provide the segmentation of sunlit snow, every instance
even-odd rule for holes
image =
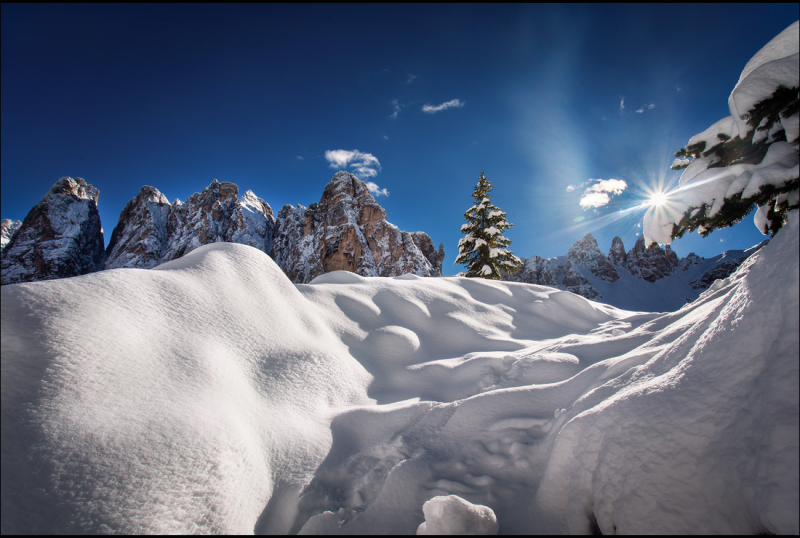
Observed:
[[[293,285],[267,255],[251,246],[213,243],[151,270],[115,269],[67,279],[2,286],[2,533],[298,533],[363,534],[479,531],[506,533],[798,533],[798,417],[799,286],[798,211],[792,211],[788,223],[766,247],[687,306],[667,314],[624,311],[546,286],[455,277],[367,278],[345,272],[324,273],[308,285]]]

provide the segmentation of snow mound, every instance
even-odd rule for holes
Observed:
[[[498,526],[495,514],[489,507],[474,505],[456,495],[436,496],[425,502],[422,509],[426,519],[417,530],[417,535],[496,535],[498,531]]]
[[[454,277],[421,279],[367,278],[337,272],[295,287],[266,253],[230,242],[207,245],[153,270],[119,269],[53,281],[9,285],[2,288],[2,533],[100,533],[415,534],[422,524],[427,532],[496,531],[503,534],[560,533],[797,533],[800,465],[800,363],[800,222],[797,210],[770,243],[679,311],[666,314],[624,311],[544,286]]]

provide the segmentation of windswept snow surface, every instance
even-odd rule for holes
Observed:
[[[451,277],[367,278],[344,272],[325,273],[307,285],[293,286],[268,256],[252,247],[227,243],[210,244],[152,270],[118,269],[60,280],[2,287],[2,533],[122,532],[412,534],[436,520],[446,532],[491,508],[501,533],[798,533],[799,396],[798,211],[792,211],[787,224],[767,246],[688,305],[667,315],[619,310],[570,293],[536,285]]]

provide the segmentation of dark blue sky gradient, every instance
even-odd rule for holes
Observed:
[[[516,255],[561,256],[574,241],[591,231],[605,252],[616,234],[631,248],[640,229],[641,214],[614,221],[609,215],[640,202],[643,191],[659,182],[674,185],[679,174],[668,170],[673,155],[692,136],[728,114],[727,99],[747,61],[772,38],[798,18],[798,4],[540,6],[408,5],[70,5],[2,4],[2,218],[22,219],[61,175],[80,176],[100,189],[100,212],[107,241],[122,209],[144,184],[155,186],[170,199],[185,199],[217,178],[254,191],[277,211],[282,204],[315,203],[334,173],[323,156],[326,150],[359,150],[379,158],[382,170],[372,180],[391,194],[378,198],[390,221],[407,231],[422,230],[446,247],[445,274],[463,270],[453,265],[463,217],[482,168],[494,186],[493,200],[515,225],[506,234]],[[682,257],[692,251],[707,257],[729,248],[746,248],[762,239],[749,216],[736,227],[679,240],[672,246]],[[605,207],[584,211],[577,205],[588,179],[624,179],[630,187]],[[458,99],[465,105],[428,115],[420,109]]]

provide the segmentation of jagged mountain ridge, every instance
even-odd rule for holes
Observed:
[[[46,268],[38,272],[18,267],[31,265],[29,250],[42,250],[39,242],[48,228],[40,226],[42,219],[27,221],[16,229],[12,221],[3,223],[3,238],[26,237],[24,253],[9,240],[9,252],[3,251],[3,284],[80,275],[100,269],[129,268],[150,268],[182,256],[203,245],[218,242],[231,242],[249,245],[272,256],[294,283],[307,283],[320,274],[336,270],[348,270],[364,276],[394,276],[411,273],[421,276],[441,276],[444,253],[443,244],[436,250],[429,236],[422,232],[404,232],[386,220],[386,213],[369,192],[365,183],[347,172],[338,172],[324,189],[320,202],[306,207],[283,206],[276,220],[269,204],[248,190],[240,198],[236,184],[215,180],[200,193],[196,193],[183,202],[177,200],[171,204],[157,188],[145,185],[123,210],[103,256],[99,218],[70,229],[70,240],[77,244],[85,243],[83,227],[100,237],[100,251],[93,250],[93,264],[53,271]],[[79,216],[88,211],[81,209],[87,196],[75,190],[81,188],[94,194],[94,215],[99,192],[81,179],[61,178],[45,198],[49,200],[60,184],[75,184],[74,193],[60,202],[61,213]]]
[[[639,236],[633,248],[626,253],[621,237],[614,237],[608,256],[604,256],[592,234],[588,234],[573,245],[566,256],[547,258],[536,256],[521,259],[524,264],[520,271],[504,276],[503,280],[552,286],[598,301],[629,310],[660,311],[676,310],[686,303],[695,299],[716,280],[726,278],[746,259],[765,245],[766,241],[747,250],[730,250],[706,260],[692,253],[681,260],[669,246],[645,248],[643,236]]]

